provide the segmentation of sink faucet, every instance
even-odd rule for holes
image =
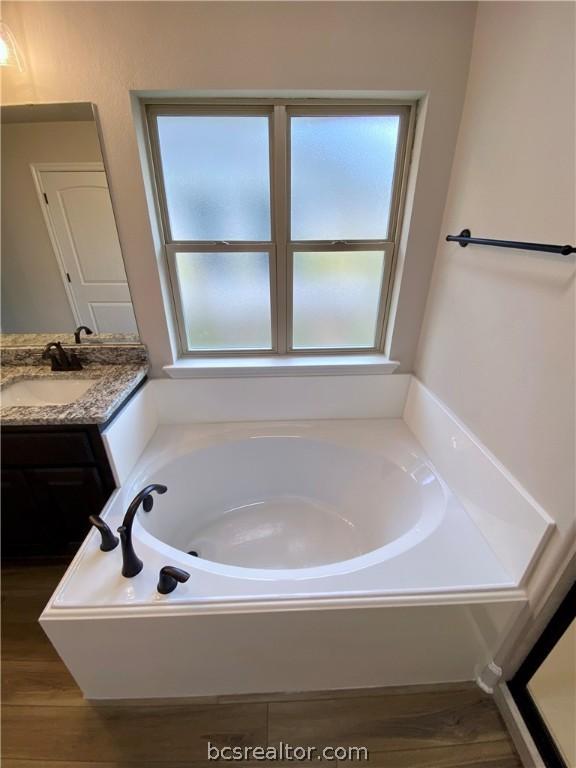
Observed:
[[[136,513],[141,503],[144,511],[149,512],[153,506],[153,501],[152,492],[155,491],[159,494],[164,494],[167,490],[166,486],[158,484],[150,484],[138,493],[129,505],[124,517],[123,524],[117,529],[120,537],[123,561],[122,576],[129,578],[136,576],[143,569],[143,562],[139,559],[134,550],[132,542],[132,527]]]
[[[63,348],[60,342],[52,342],[47,344],[42,354],[42,359],[46,360],[51,359],[51,371],[75,371],[82,370],[82,364],[74,352],[68,354]]]
[[[80,325],[82,326],[77,327],[74,333],[75,343],[80,345],[81,341],[80,335],[83,330],[87,335],[92,335],[93,331],[89,327],[85,325]]]

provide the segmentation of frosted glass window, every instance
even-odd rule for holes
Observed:
[[[269,125],[267,116],[217,116],[176,115],[172,116],[158,116],[157,123],[166,199],[172,239],[176,241],[217,241],[222,240],[269,241],[271,237],[270,208]]]
[[[375,347],[379,304],[385,259],[384,251],[366,251],[330,252],[295,252],[293,258],[293,347],[302,349],[309,348],[369,348]]]
[[[387,239],[388,233],[395,163],[399,134],[400,118],[392,115],[378,116],[349,115],[345,116],[300,116],[291,118],[291,240],[350,240]]]
[[[258,350],[271,348],[271,323],[269,257],[267,252],[225,252],[217,253],[179,252],[174,255],[187,343],[189,351],[212,350]]]

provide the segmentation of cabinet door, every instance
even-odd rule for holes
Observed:
[[[64,544],[77,545],[84,538],[90,527],[88,517],[92,514],[99,514],[109,495],[104,489],[98,469],[94,467],[78,467],[74,468],[43,468],[26,470],[26,475],[38,504],[43,510],[49,522],[49,544],[61,548]]]
[[[3,553],[41,552],[45,549],[47,530],[47,521],[30,488],[24,472],[19,470],[3,469],[1,476],[1,502],[2,506],[1,523],[2,547]]]

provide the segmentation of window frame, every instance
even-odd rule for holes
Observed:
[[[349,356],[382,353],[384,348],[398,246],[414,132],[416,101],[337,99],[239,99],[214,99],[146,100],[143,105],[151,171],[170,285],[174,316],[178,332],[179,358],[224,358],[270,356]],[[269,121],[270,241],[177,241],[172,239],[158,135],[157,117],[169,115],[242,115],[267,116]],[[399,135],[393,177],[387,237],[383,240],[292,241],[290,232],[291,216],[291,168],[290,119],[300,116],[394,115],[399,117]],[[270,305],[271,321],[271,347],[264,349],[241,349],[189,350],[175,262],[177,252],[238,252],[242,251],[268,252],[269,256]],[[293,318],[293,254],[297,251],[349,252],[356,250],[384,250],[384,263],[375,331],[375,344],[370,347],[294,348],[292,336]]]

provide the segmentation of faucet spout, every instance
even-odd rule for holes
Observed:
[[[83,330],[87,335],[92,335],[93,331],[89,327],[85,325],[81,325],[76,328],[74,332],[75,343],[80,345],[81,341],[80,335]]]
[[[155,491],[159,494],[164,494],[167,490],[166,486],[159,484],[150,484],[140,491],[133,499],[128,508],[124,517],[123,524],[117,529],[119,533],[123,559],[122,575],[127,578],[131,578],[140,573],[143,567],[143,561],[136,555],[132,541],[132,530],[134,519],[141,503],[145,512],[149,512],[153,506],[154,501],[151,493]]]

